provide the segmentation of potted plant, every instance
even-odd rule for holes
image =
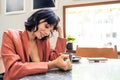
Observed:
[[[68,50],[73,50],[73,42],[75,41],[75,37],[74,37],[70,35],[68,35],[67,38],[67,45],[66,46]]]

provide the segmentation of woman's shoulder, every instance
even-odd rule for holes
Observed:
[[[20,35],[23,31],[21,30],[10,29],[6,29],[8,30],[4,31],[4,34],[9,36],[13,36],[11,37],[15,36],[16,37]]]
[[[8,29],[5,31],[3,32],[9,34],[15,34],[23,32],[21,31],[23,30],[18,30],[12,29]]]

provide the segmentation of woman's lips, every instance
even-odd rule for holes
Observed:
[[[46,34],[42,34],[41,32],[39,39],[44,38],[42,37],[48,36]]]

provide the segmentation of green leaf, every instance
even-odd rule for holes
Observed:
[[[70,42],[74,42],[75,41],[75,37],[68,35],[67,37],[67,41]]]

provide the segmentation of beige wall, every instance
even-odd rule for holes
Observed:
[[[5,32],[5,30],[10,28],[15,29],[24,29],[24,23],[26,19],[30,16],[30,13],[31,15],[34,11],[31,10],[31,5],[32,7],[31,2],[33,0],[24,0],[26,1],[25,6],[26,8],[25,13],[19,14],[9,15],[5,15],[4,12],[4,3],[5,5],[4,1],[6,0],[0,0],[0,47],[2,42],[1,39],[2,41],[2,35],[4,30]],[[57,2],[58,6],[57,4],[57,9],[54,10],[57,15],[61,18],[61,20],[60,24],[62,25],[62,18],[63,20],[62,13],[63,15],[62,11],[63,5],[65,5],[77,4],[86,3],[96,2],[109,1],[114,1],[112,0],[58,0],[58,4]],[[55,44],[56,38],[57,37],[53,37],[52,42],[53,46]],[[56,32],[55,35],[57,35]]]

